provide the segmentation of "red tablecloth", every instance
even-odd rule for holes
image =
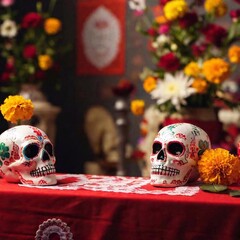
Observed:
[[[57,226],[62,230],[61,235],[68,234],[69,239],[80,240],[127,240],[171,240],[229,240],[240,240],[240,198],[234,198],[226,194],[214,194],[201,191],[197,186],[192,186],[173,189],[154,188],[148,184],[148,179],[141,178],[113,177],[78,175],[60,175],[59,184],[52,188],[35,188],[6,183],[3,179],[0,179],[0,240],[34,240],[35,236],[50,235],[49,239],[59,239],[54,232]]]

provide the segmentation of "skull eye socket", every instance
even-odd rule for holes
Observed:
[[[47,143],[44,148],[46,150],[50,156],[51,156],[55,155],[53,153],[53,147],[51,143]]]
[[[183,153],[185,148],[184,147],[182,143],[178,142],[170,142],[168,145],[167,149],[170,154],[176,156],[181,156]]]
[[[39,146],[37,144],[33,143],[28,145],[23,149],[23,153],[25,157],[25,158],[30,159],[31,159],[37,156],[39,152]]]
[[[155,142],[153,143],[152,152],[153,154],[157,154],[162,148],[162,144],[159,142]]]

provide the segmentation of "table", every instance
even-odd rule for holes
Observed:
[[[39,239],[109,240],[149,240],[222,240],[234,240],[240,239],[240,199],[232,197],[226,194],[217,194],[204,192],[196,185],[173,188],[156,188],[149,185],[149,179],[138,177],[117,177],[76,174],[59,174],[58,179],[58,185],[46,187],[32,187],[7,183],[0,178],[0,240],[28,240]],[[43,235],[50,238],[42,238]],[[66,234],[67,238],[63,238]]]

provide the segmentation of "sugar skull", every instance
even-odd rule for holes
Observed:
[[[47,135],[41,130],[35,127],[27,125],[18,125],[20,126],[13,127],[7,130],[0,135],[0,176],[4,178],[9,182],[20,182],[24,184],[31,185],[52,185],[56,184],[55,168],[54,164],[56,162],[54,153],[53,146]]]
[[[186,184],[190,179],[195,181],[198,177],[198,173],[196,165],[198,160],[200,156],[206,149],[211,147],[211,145],[208,134],[200,128],[194,125],[187,123],[178,123],[166,126],[161,129],[154,140],[152,147],[152,152],[150,157],[151,165],[151,174],[150,172],[151,179],[150,183],[154,186],[167,187],[174,187]]]

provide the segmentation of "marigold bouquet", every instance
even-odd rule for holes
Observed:
[[[57,59],[66,51],[60,44],[60,33],[62,25],[61,21],[57,18],[52,16],[53,14],[53,10],[57,0],[52,0],[48,1],[47,5],[40,0],[36,0],[36,8],[31,11],[24,13],[15,7],[15,3],[14,0],[0,0],[0,37],[1,67],[0,75],[1,91],[6,91],[9,93],[15,93],[19,91],[19,88],[22,83],[26,83],[41,84],[50,74],[51,76],[59,70],[59,65]]]
[[[160,0],[156,6],[150,0],[147,7],[145,0],[129,0],[129,6],[134,12],[137,19],[136,30],[145,36],[149,39],[149,50],[152,56],[154,68],[152,69],[145,67],[140,77],[143,82],[143,89],[155,100],[160,111],[171,113],[178,112],[185,107],[212,107],[221,105],[233,107],[238,105],[239,101],[234,98],[226,89],[228,80],[232,77],[240,63],[240,8],[232,11],[224,0],[204,0],[206,1],[192,0],[188,1],[182,0]],[[144,100],[138,99],[132,102],[132,112],[138,114],[143,113]],[[224,18],[225,25],[229,22],[229,26],[224,26],[220,21]],[[240,0],[235,0],[235,4],[240,4]],[[237,89],[237,84],[235,83],[235,89]],[[230,19],[225,21],[227,17]]]

